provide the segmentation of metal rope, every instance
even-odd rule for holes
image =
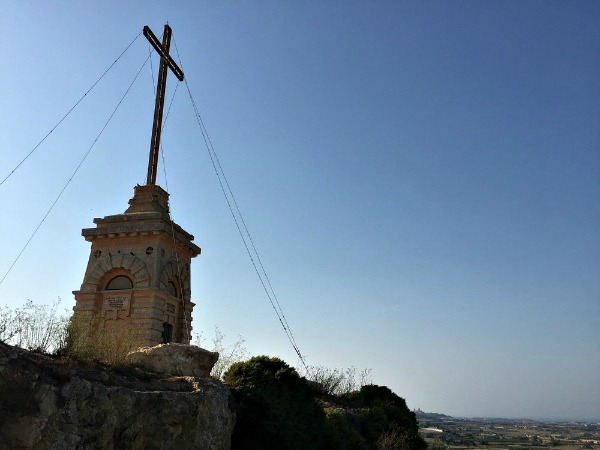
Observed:
[[[55,206],[74,177],[77,173],[104,131],[110,122],[144,67],[149,59],[147,57],[143,64],[136,74],[134,78],[114,109],[106,122],[71,175],[52,204],[43,217],[11,265],[0,281],[0,285],[2,284],[32,240]]]
[[[123,55],[133,44],[142,33],[141,31],[128,46],[121,53],[115,60],[93,84],[79,99],[57,123],[51,129],[17,165],[0,183],[0,186],[13,175],[15,171],[19,168],[50,135],[71,113],[87,95],[104,77]]]
[[[183,318],[187,337],[190,341],[191,339],[185,308],[186,303],[185,298],[185,287],[182,281],[182,272],[179,258],[179,254],[176,248],[176,242],[173,217],[171,212],[170,201],[168,201],[168,207],[172,238],[173,242],[173,247],[176,263],[178,280],[181,292],[181,297],[183,313]],[[165,184],[166,192],[169,193],[168,181],[163,146],[163,141],[160,142],[160,150],[163,167],[163,171],[165,179]],[[164,131],[167,121],[179,83],[177,83],[173,94],[164,120],[162,126],[163,131]]]
[[[231,214],[256,273],[284,331],[289,341],[307,372],[310,372],[303,355],[301,353],[273,288],[268,277],[250,233],[246,225],[234,195],[226,177],[217,155],[214,147],[211,141],[192,94],[186,78],[184,81],[193,107],[197,122],[201,131],[212,164]],[[230,195],[245,232],[252,247],[252,252],[251,250],[231,203],[229,197]],[[173,39],[174,44],[181,68],[183,66],[174,37]],[[262,275],[254,259],[254,254],[259,263],[262,273]]]

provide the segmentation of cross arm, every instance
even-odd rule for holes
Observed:
[[[178,66],[172,58],[163,48],[161,43],[148,26],[144,26],[143,33],[153,47],[157,52],[166,62],[175,75],[180,81],[184,81],[184,73]],[[170,26],[169,31],[170,33]]]

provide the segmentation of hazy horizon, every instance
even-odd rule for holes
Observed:
[[[475,420],[479,419],[484,420],[503,420],[516,421],[523,420],[525,421],[530,420],[538,422],[557,422],[566,423],[570,422],[579,423],[600,423],[600,416],[584,418],[574,418],[555,416],[546,417],[542,416],[536,417],[525,417],[483,416],[471,415],[465,416],[449,414],[443,412],[433,411],[420,411],[426,414],[442,414],[457,419],[464,419]],[[417,408],[412,410],[414,411],[419,409]]]

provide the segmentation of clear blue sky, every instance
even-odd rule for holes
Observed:
[[[158,35],[169,20],[188,82],[296,339],[309,364],[373,369],[373,382],[390,386],[413,408],[464,416],[600,418],[600,3],[591,1],[303,2],[54,2],[0,1],[3,63],[0,73],[0,178],[4,178],[91,85],[147,23]],[[180,85],[163,136],[173,219],[193,234],[204,253],[193,262],[194,328],[209,337],[217,325],[230,341],[242,334],[251,353],[282,357],[295,366],[298,362],[256,277],[226,205],[199,132],[184,85]],[[80,231],[93,225],[93,218],[125,211],[135,183],[144,184],[154,102],[150,66],[146,67],[58,204],[0,288],[0,303],[14,307],[29,299],[46,304],[61,296],[64,309],[73,307],[72,291],[80,286],[90,250]],[[148,53],[148,44],[141,35],[120,62],[16,173],[0,187],[2,252],[0,274],[4,274],[98,133]],[[168,99],[177,84],[169,77]],[[158,182],[164,187],[161,165]]]

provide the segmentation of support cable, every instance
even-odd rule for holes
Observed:
[[[140,32],[112,63],[96,81],[92,85],[77,101],[67,112],[50,130],[33,148],[16,166],[0,183],[0,186],[11,177],[14,173],[37,149],[49,136],[71,113],[105,76],[110,70],[127,51],[143,32]]]
[[[170,200],[168,200],[168,207],[171,231],[174,252],[176,263],[178,282],[181,292],[181,296],[183,315],[183,320],[187,337],[190,342],[191,338],[186,312],[185,287],[183,281],[182,271],[179,256],[177,249],[177,242],[175,236],[174,222],[173,219],[170,204]],[[165,184],[166,192],[169,193],[168,181],[164,153],[163,142],[161,139],[160,150],[163,167],[163,171],[165,179]],[[163,133],[177,90],[180,83],[178,82],[176,86],[168,108],[167,113],[163,122],[162,127]]]
[[[148,59],[147,57],[142,66],[138,71],[127,89],[110,115],[108,119],[90,146],[61,190],[58,195],[49,208],[25,244],[0,281],[0,285],[2,284],[32,240],[55,206],[83,164],[98,141],[100,137],[114,116],[116,112],[129,92],[145,65],[147,64]]]
[[[305,361],[304,357],[301,353],[273,288],[253,240],[244,220],[236,200],[209,136],[194,99],[191,92],[187,79],[184,80],[193,107],[197,122],[201,131],[212,164],[231,214],[256,273],[284,331],[305,369],[309,373],[310,371]],[[173,39],[180,66],[183,68],[175,40]],[[232,205],[232,200],[240,220],[239,221]],[[242,226],[250,244],[249,246],[243,231]],[[259,264],[262,274],[257,265],[254,255]]]
[[[150,58],[150,62],[151,76],[153,87],[153,95],[155,94],[156,90],[156,85],[154,77],[153,65],[152,54],[152,47],[149,43],[148,45]]]

